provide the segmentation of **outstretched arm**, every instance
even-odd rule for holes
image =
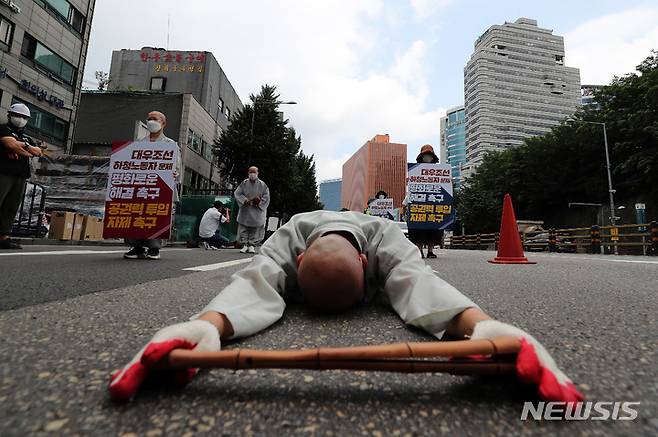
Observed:
[[[148,344],[139,351],[129,363],[113,375],[110,384],[110,397],[115,400],[128,400],[136,393],[146,377],[157,372],[158,363],[174,349],[191,349],[197,351],[219,351],[221,346],[221,338],[233,338],[247,336],[263,330],[278,320],[282,316],[285,304],[279,292],[285,288],[286,274],[285,267],[293,263],[295,256],[288,245],[289,237],[277,238],[279,250],[263,248],[262,252],[270,253],[271,257],[261,254],[255,256],[248,266],[232,275],[230,284],[220,292],[194,320],[166,327],[157,332]],[[196,372],[194,368],[174,373],[175,382],[181,383],[189,382]],[[268,246],[272,246],[272,242],[268,242]]]
[[[393,308],[407,324],[420,328],[440,339],[447,330],[449,335],[463,338],[472,330],[475,323],[487,317],[473,301],[435,274],[429,266],[424,263],[416,246],[412,244],[394,224],[382,221],[382,238],[376,252],[377,273],[384,283],[383,289]]]
[[[478,308],[472,307],[466,309],[451,319],[446,329],[446,334],[451,337],[458,339],[462,339],[470,337],[472,334],[476,324],[481,321],[492,319],[488,315]]]
[[[224,314],[214,311],[209,311],[202,314],[199,318],[199,320],[203,320],[209,322],[217,328],[220,338],[224,339],[232,337],[234,335],[234,331],[232,326],[230,322]]]
[[[434,274],[429,266],[425,265],[418,252],[403,236],[401,232],[393,226],[386,233],[379,247],[377,258],[380,266],[380,274],[387,278],[384,289],[394,308],[405,322],[423,329],[439,338],[445,333],[454,338],[489,339],[500,336],[513,336],[519,338],[522,346],[517,359],[517,374],[520,380],[536,385],[542,398],[549,401],[577,402],[583,399],[582,394],[577,390],[572,382],[559,368],[549,353],[540,342],[527,332],[514,326],[494,320],[458,291]]]

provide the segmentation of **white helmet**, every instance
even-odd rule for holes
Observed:
[[[24,116],[29,118],[31,115],[29,108],[24,104],[20,103],[16,103],[11,105],[8,111],[11,114],[15,114]]]

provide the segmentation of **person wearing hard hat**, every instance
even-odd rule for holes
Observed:
[[[20,244],[9,238],[14,220],[25,190],[26,181],[31,175],[29,158],[42,156],[42,148],[32,145],[32,140],[23,132],[31,116],[29,108],[21,103],[15,103],[8,109],[8,123],[0,127],[0,249],[21,249]]]
[[[409,228],[409,238],[419,249],[421,253],[421,257],[425,257],[422,246],[427,245],[427,258],[438,258],[434,252],[434,248],[436,244],[440,244],[443,234],[443,230],[433,229],[417,229]],[[416,159],[417,163],[435,164],[439,162],[439,159],[435,153],[432,146],[426,143],[421,149],[419,154]],[[406,207],[408,203],[410,203],[407,197],[403,203]]]

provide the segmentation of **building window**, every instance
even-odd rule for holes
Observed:
[[[150,90],[155,91],[164,91],[165,89],[166,82],[166,78],[162,77],[152,77],[150,81]]]
[[[225,114],[226,118],[230,120],[231,112],[229,108],[227,106],[225,109]]]
[[[224,103],[222,99],[220,98],[219,97],[218,103],[218,107],[220,112],[223,113],[224,111]]]
[[[78,34],[81,36],[84,30],[85,17],[66,0],[34,0],[58,19]]]
[[[188,147],[189,147],[198,152],[200,152],[201,146],[201,140],[199,135],[195,133],[192,129],[188,129],[188,136],[187,143]]]
[[[213,144],[211,143],[204,143],[203,155],[206,160],[212,163],[213,161]]]
[[[26,129],[28,133],[32,133],[44,138],[48,141],[61,145],[66,143],[69,127],[69,123],[42,109],[28,102],[13,98],[11,103],[24,103],[30,110],[31,116],[28,122]]]
[[[25,58],[50,73],[51,77],[53,76],[69,85],[73,85],[76,72],[76,69],[69,63],[46,47],[31,36],[25,32],[21,52],[22,57]]]
[[[12,39],[14,26],[13,24],[2,16],[0,16],[0,48],[5,49],[3,50],[9,51]]]

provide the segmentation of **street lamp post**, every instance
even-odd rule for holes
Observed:
[[[572,118],[568,118],[567,121],[570,122],[585,123],[599,125],[603,127],[604,142],[606,162],[606,166],[608,183],[608,187],[610,210],[610,222],[613,227],[616,225],[615,209],[614,202],[614,193],[617,191],[613,189],[612,184],[611,173],[611,169],[607,136],[606,124],[603,122],[598,122],[583,120],[577,120]],[[614,250],[615,254],[618,254],[618,249],[616,244],[614,244]]]

